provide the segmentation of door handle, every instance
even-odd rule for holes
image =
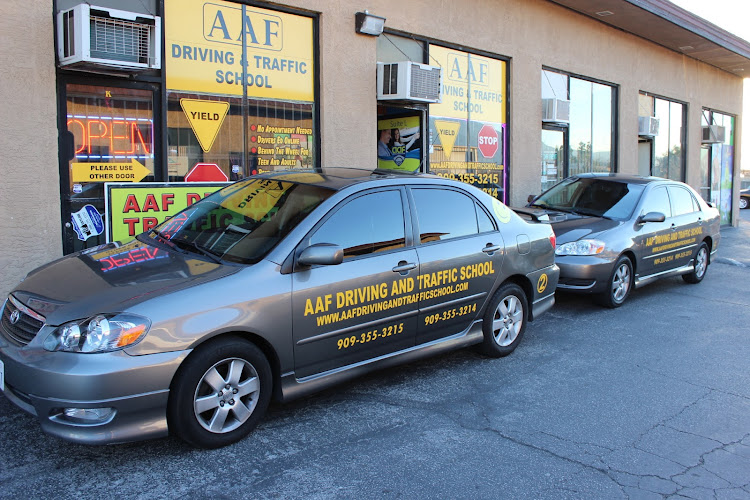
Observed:
[[[671,226],[671,230],[674,231],[676,231],[677,227],[676,224],[673,223]]]
[[[411,270],[416,268],[418,266],[414,263],[409,263],[405,261],[400,261],[398,265],[392,268],[392,271],[405,275]]]
[[[481,250],[486,254],[491,255],[495,252],[501,249],[501,245],[493,245],[489,243]]]

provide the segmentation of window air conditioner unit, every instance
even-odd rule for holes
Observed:
[[[659,119],[651,116],[638,116],[638,136],[654,137],[659,135]]]
[[[79,4],[71,9],[62,11],[57,16],[58,58],[60,67],[91,69],[103,68],[130,72],[161,68],[161,17],[83,4]]]
[[[726,135],[726,127],[722,126],[714,125],[707,126],[702,126],[702,144],[720,143],[724,143]]]
[[[402,100],[433,103],[441,103],[441,68],[408,61],[403,61],[392,63],[377,63],[377,100]]]
[[[570,119],[570,101],[556,98],[548,98],[546,99],[542,99],[542,122],[568,124]]]

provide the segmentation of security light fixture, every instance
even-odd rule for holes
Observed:
[[[357,12],[355,15],[355,30],[357,33],[369,35],[378,36],[382,33],[384,28],[385,18],[383,17],[373,15],[366,11],[364,12]]]

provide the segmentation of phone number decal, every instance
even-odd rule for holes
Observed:
[[[431,325],[441,321],[445,321],[468,314],[476,312],[476,304],[472,304],[447,310],[440,313],[436,313],[425,317],[425,325]]]
[[[399,334],[403,332],[403,323],[392,325],[379,329],[375,329],[358,335],[354,335],[340,339],[337,342],[338,350],[346,349],[358,344],[365,344],[380,339],[384,339],[393,335]]]

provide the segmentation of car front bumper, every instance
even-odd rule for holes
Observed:
[[[614,263],[611,259],[594,256],[588,256],[569,255],[565,256],[556,256],[556,263],[560,269],[560,277],[557,285],[557,289],[562,291],[587,294],[593,294],[600,293],[606,290],[609,279],[612,273]]]
[[[0,359],[4,367],[4,395],[18,407],[37,417],[45,432],[69,441],[86,444],[108,444],[160,437],[168,435],[166,412],[171,380],[188,351],[172,352],[139,356],[130,356],[122,351],[92,354],[49,352],[37,346],[15,347],[0,339]],[[92,418],[91,408],[104,416]],[[87,414],[88,418],[80,418],[80,414]]]

